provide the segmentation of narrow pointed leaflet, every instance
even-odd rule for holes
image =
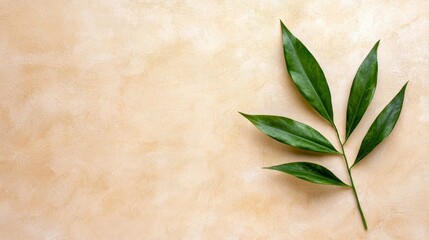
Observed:
[[[327,153],[340,154],[326,138],[315,129],[307,125],[285,117],[265,115],[251,115],[240,113],[252,123],[260,130],[272,138],[282,143],[306,150],[323,153]]]
[[[350,92],[347,109],[346,134],[346,141],[352,133],[361,120],[371,101],[373,97],[376,88],[377,82],[378,65],[377,56],[377,52],[379,40],[374,46],[360,66],[355,76]]]
[[[333,125],[333,113],[330,90],[323,71],[314,57],[299,39],[298,39],[287,29],[285,25],[281,22],[283,48],[288,73],[302,95],[316,111]]]
[[[358,163],[366,156],[379,144],[391,133],[400,115],[402,109],[405,92],[408,83],[406,83],[399,92],[392,100],[382,111],[377,117],[370,127],[361,144],[358,154],[354,163],[352,167]]]
[[[313,183],[329,185],[345,186],[350,187],[343,182],[328,169],[320,165],[314,163],[306,162],[293,162],[289,163],[270,167],[264,168],[267,169],[275,170],[287,173],[296,177]]]

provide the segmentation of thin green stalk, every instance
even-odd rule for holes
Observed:
[[[344,144],[341,140],[339,134],[339,133],[334,123],[333,125],[332,125],[335,131],[339,142],[341,146],[342,153],[347,169],[351,184],[352,189],[356,200],[357,204],[362,220],[364,227],[365,230],[369,229],[368,228],[364,214],[362,210],[355,186],[353,180],[350,167],[349,166],[345,152],[344,148]]]

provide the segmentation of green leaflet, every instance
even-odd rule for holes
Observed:
[[[340,154],[326,138],[315,129],[307,125],[285,117],[264,115],[251,115],[240,113],[251,122],[260,130],[272,138],[280,142],[302,149],[316,152]]]
[[[352,167],[358,163],[366,156],[380,143],[391,133],[400,115],[402,108],[404,97],[405,92],[408,82],[402,87],[402,88],[399,92],[377,117],[369,129],[361,144],[358,154],[354,163]]]
[[[346,186],[351,187],[343,182],[328,169],[320,165],[314,163],[306,162],[294,162],[270,167],[264,168],[267,169],[275,170],[290,174],[296,177],[313,183],[329,185]]]
[[[379,44],[379,40],[374,46],[360,66],[356,74],[352,85],[348,102],[347,112],[346,133],[346,141],[352,133],[361,120],[371,101],[373,97],[376,88],[377,82],[378,65],[377,58],[377,49]]]
[[[287,67],[287,71],[302,95],[310,104],[311,106],[333,125],[334,124],[330,90],[323,71],[314,57],[299,39],[298,39],[288,30],[281,20],[282,37],[284,54]]]

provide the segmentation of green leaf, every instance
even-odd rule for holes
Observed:
[[[284,54],[287,67],[287,71],[303,97],[309,102],[311,106],[333,125],[334,124],[330,90],[323,71],[314,57],[299,39],[298,39],[288,30],[281,20],[282,37]]]
[[[331,185],[344,186],[351,187],[343,182],[328,169],[320,165],[314,163],[306,162],[294,162],[270,167],[264,168],[267,169],[275,170],[290,174],[296,177],[313,183]]]
[[[280,142],[302,149],[316,152],[340,154],[326,138],[313,128],[307,125],[285,117],[265,115],[251,115],[240,113],[251,122],[260,130],[272,138]]]
[[[347,112],[346,133],[346,141],[352,133],[361,120],[371,101],[373,97],[376,88],[377,82],[378,65],[377,58],[377,49],[379,44],[379,40],[374,46],[360,66],[356,74],[352,85],[348,102]]]
[[[400,115],[403,103],[405,91],[408,83],[408,81],[402,88],[399,92],[377,117],[369,129],[361,144],[357,157],[352,167],[358,163],[366,156],[380,143],[391,133]]]

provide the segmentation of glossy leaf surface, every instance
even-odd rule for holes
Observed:
[[[316,152],[340,154],[327,139],[315,129],[307,125],[285,117],[266,115],[251,115],[240,113],[260,130],[272,138],[280,142],[302,149]]]
[[[281,22],[283,48],[288,73],[302,95],[309,103],[313,108],[332,124],[333,124],[333,114],[330,90],[323,71],[314,57],[299,39],[298,39],[287,29],[285,25]]]
[[[373,97],[376,88],[377,82],[378,65],[377,56],[377,49],[379,44],[379,40],[366,57],[360,66],[356,74],[352,85],[348,102],[347,111],[346,134],[346,141],[352,133],[361,120],[371,101]]]
[[[366,156],[380,143],[391,133],[400,115],[402,108],[407,82],[402,88],[399,92],[377,117],[369,129],[361,144],[357,157],[352,167],[358,163]]]
[[[328,169],[320,165],[314,163],[306,162],[293,162],[289,163],[270,167],[264,168],[267,169],[275,170],[287,173],[296,177],[313,183],[330,185],[345,186],[349,186],[343,182]]]

